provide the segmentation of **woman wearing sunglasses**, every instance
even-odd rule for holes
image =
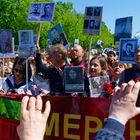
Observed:
[[[4,81],[3,87],[4,93],[8,94],[11,93],[21,94],[25,94],[25,93],[28,89],[31,90],[32,90],[32,86],[33,82],[31,80],[32,72],[31,67],[29,61],[28,62],[28,72],[26,75],[26,59],[24,58],[18,58],[20,57],[15,58],[15,59],[12,70],[12,75]]]

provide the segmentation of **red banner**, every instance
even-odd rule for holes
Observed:
[[[104,121],[108,114],[109,103],[109,99],[94,98],[78,97],[56,97],[52,96],[54,97],[43,97],[44,104],[46,100],[50,100],[51,104],[51,113],[49,117],[49,119],[46,130],[44,140],[64,140],[68,139],[77,140],[92,140],[94,135],[98,130],[102,128]],[[19,122],[17,121],[4,118],[0,118],[0,140],[18,140],[18,137],[16,132],[16,128]],[[130,120],[127,124],[126,128],[125,135],[126,140],[139,140],[140,138],[140,128],[139,121],[140,123],[139,115],[134,118]]]

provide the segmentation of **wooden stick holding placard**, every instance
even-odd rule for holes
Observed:
[[[39,44],[40,35],[42,23],[40,23],[38,24],[37,33],[37,37],[36,44]]]
[[[28,81],[29,83],[28,78],[28,57],[26,60],[26,79],[27,89],[28,91]]]

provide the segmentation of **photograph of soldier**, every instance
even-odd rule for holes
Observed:
[[[93,16],[93,7],[87,7],[86,10],[86,16]]]
[[[101,14],[101,9],[102,11],[101,7],[94,7],[94,16],[100,16]]]
[[[89,29],[94,29],[95,21],[96,20],[90,20],[89,27]]]
[[[52,21],[53,14],[54,10],[54,3],[44,3],[43,6],[43,11],[41,17],[41,19],[39,20],[44,21]]]
[[[123,49],[123,56],[126,57],[134,57],[134,50],[133,52],[134,48],[133,50],[133,44],[132,43],[128,43],[125,45],[125,49]]]
[[[21,32],[20,37],[21,35],[21,41],[20,39],[21,43],[22,44],[31,44],[31,40],[29,32]]]
[[[69,45],[63,30],[60,23],[57,24],[51,28],[51,29],[47,31],[49,39],[51,40],[52,44],[53,45],[59,43],[63,44],[66,48],[70,46]]]
[[[125,17],[127,18],[122,18],[116,19],[115,28],[115,36],[114,41],[115,43],[120,41],[120,38],[131,38],[132,34],[132,17]]]
[[[6,54],[4,53],[13,53],[12,44],[12,32],[10,30],[6,30],[2,29],[1,31],[0,29],[0,53]]]
[[[30,15],[35,16],[39,16],[40,14],[40,12],[41,4],[34,3],[32,4],[31,5],[31,10]]]
[[[137,47],[138,41],[137,39],[131,39],[125,38],[127,39],[123,38],[125,39],[120,39],[120,44],[119,48],[120,46],[119,51],[119,61],[123,63],[126,63],[135,64],[135,52]]]
[[[100,20],[95,20],[94,24],[94,28],[95,30],[99,30],[100,28]]]

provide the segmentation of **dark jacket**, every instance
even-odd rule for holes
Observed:
[[[119,81],[119,85],[121,85],[123,83],[127,83],[131,80],[137,78],[137,73],[139,73],[139,72],[136,67],[136,65],[133,65],[133,67],[126,69],[121,73]]]
[[[53,66],[48,68],[44,65],[42,63],[41,56],[38,52],[36,55],[35,61],[36,59],[36,66],[39,72],[40,72],[48,79],[49,79],[51,94],[52,95],[65,95],[65,92],[63,78],[63,71],[65,66],[61,67],[62,68],[58,70],[58,69]]]

